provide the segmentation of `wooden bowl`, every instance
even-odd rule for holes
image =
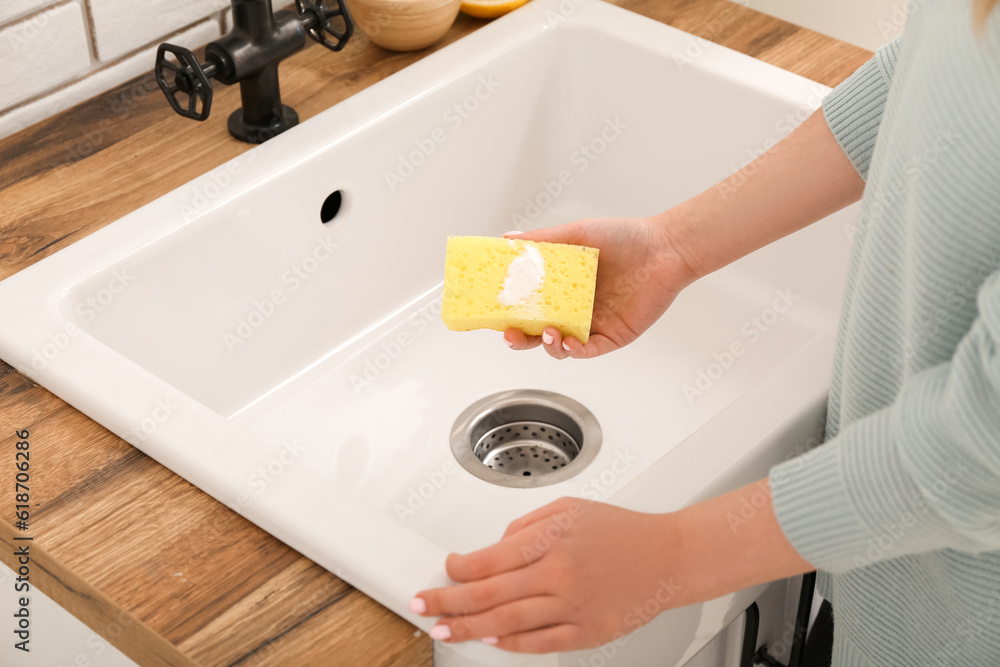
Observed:
[[[348,8],[358,28],[374,43],[384,48],[397,51],[408,51],[421,49],[429,46],[443,37],[454,21],[459,11],[461,0],[347,0]]]

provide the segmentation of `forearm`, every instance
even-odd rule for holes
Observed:
[[[670,236],[696,277],[702,277],[755,250],[823,218],[860,199],[864,188],[864,182],[839,145],[819,109],[784,139],[756,160],[728,178],[689,200],[653,218]]]
[[[664,515],[673,544],[669,548],[672,556],[664,559],[665,572],[674,577],[680,588],[679,604],[693,604],[759,584],[793,576],[816,569],[809,562],[802,558],[785,537],[773,510],[768,480],[764,479],[718,497],[698,503],[675,513]]]

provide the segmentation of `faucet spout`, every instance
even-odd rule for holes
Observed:
[[[211,78],[225,85],[240,84],[242,106],[229,116],[228,127],[231,134],[242,141],[259,144],[298,124],[298,114],[281,100],[278,66],[281,61],[304,47],[307,35],[332,50],[340,50],[353,33],[353,23],[343,0],[335,0],[336,6],[324,6],[325,0],[297,0],[298,14],[285,10],[273,13],[270,0],[232,0],[233,30],[205,47],[206,64],[201,64],[189,50],[169,44],[161,45],[157,55],[156,78],[172,107],[182,115],[201,120],[208,118],[212,95]],[[189,96],[186,104],[177,99],[178,92]],[[166,58],[168,52],[176,57],[179,65]],[[339,17],[343,28],[334,27],[333,20]],[[200,113],[196,98],[202,101]]]

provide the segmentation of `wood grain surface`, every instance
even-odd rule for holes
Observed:
[[[178,477],[5,364],[0,366],[0,560],[14,568],[14,537],[31,534],[32,583],[141,665],[430,666],[432,643],[414,627]],[[0,142],[0,279],[13,274],[247,150],[226,133],[226,112],[239,104],[238,89],[218,86],[213,117],[201,124],[180,117],[169,109],[149,74],[145,75]],[[834,86],[870,57],[870,53],[723,0],[616,0],[618,5],[827,85]],[[307,119],[486,23],[461,15],[444,39],[428,51],[395,54],[374,46],[361,35],[339,55],[312,45],[281,65],[282,98]],[[31,522],[28,534],[14,529],[14,455],[18,429],[29,429],[31,448]]]

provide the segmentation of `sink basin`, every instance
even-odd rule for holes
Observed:
[[[211,495],[426,631],[432,623],[407,612],[407,601],[421,588],[445,584],[445,554],[476,549],[498,539],[509,521],[560,496],[580,496],[649,511],[668,511],[766,475],[769,466],[803,446],[822,420],[849,246],[849,209],[740,261],[690,287],[657,325],[628,349],[595,360],[555,362],[541,353],[511,353],[493,332],[451,333],[438,318],[447,235],[493,235],[586,217],[647,215],[666,209],[718,181],[776,142],[817,107],[827,88],[600,1],[537,0],[0,283],[0,356],[22,372]],[[558,393],[586,407],[599,423],[604,444],[586,466],[565,481],[534,488],[511,488],[490,483],[458,466],[449,443],[452,426],[467,407],[486,396],[515,389]],[[752,590],[669,613],[629,638],[630,647],[655,646],[661,664],[683,663],[754,599]],[[576,665],[580,654],[517,656],[477,643],[446,650],[485,664]]]

